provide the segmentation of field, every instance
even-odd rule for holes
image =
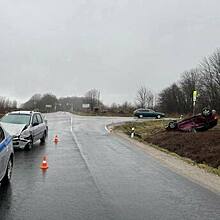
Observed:
[[[127,123],[123,125],[114,128],[117,131],[121,131],[125,134],[130,135],[132,127],[136,128],[135,129],[135,138],[140,141],[152,144],[168,151],[173,152],[177,154],[182,157],[190,159],[201,166],[203,165],[218,169],[217,174],[220,169],[220,124],[214,128],[208,131],[204,132],[191,133],[189,132],[185,133],[181,132],[176,132],[166,131],[165,128],[169,121],[157,120],[159,121],[151,121],[137,122]]]

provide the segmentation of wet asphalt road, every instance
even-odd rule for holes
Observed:
[[[106,124],[122,120],[123,119],[72,116],[66,112],[47,115],[49,127],[49,135],[46,145],[36,143],[30,152],[16,151],[16,161],[12,184],[6,188],[0,187],[0,220],[54,220],[91,219],[98,220],[113,219],[118,220],[141,219],[197,219],[201,220],[220,219],[220,196],[213,193],[165,168],[162,164],[126,141],[107,133],[104,128]],[[39,167],[44,155],[48,157],[49,168],[44,174]],[[58,134],[60,141],[56,146],[53,142],[54,134]]]

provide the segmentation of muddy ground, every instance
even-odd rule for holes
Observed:
[[[122,131],[127,134],[129,134],[132,127],[135,127],[136,134],[136,138],[144,142],[150,143],[166,149],[179,155],[183,157],[189,158],[197,163],[206,164],[212,167],[216,168],[220,167],[220,124],[216,127],[208,131],[204,132],[191,133],[187,132],[188,133],[176,132],[169,132],[165,130],[165,126],[167,122],[156,121],[154,122],[128,123],[128,124],[115,128]]]
[[[211,131],[196,133],[192,133],[170,132],[161,132],[152,136],[146,137],[144,140],[150,143],[157,145],[166,149],[172,152],[174,152],[181,156],[189,158],[198,163],[204,163],[217,169],[220,165],[220,130],[209,130]]]

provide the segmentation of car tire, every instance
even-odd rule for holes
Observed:
[[[161,115],[157,115],[156,118],[157,119],[161,119]]]
[[[168,124],[169,129],[174,130],[177,126],[177,122],[173,121]]]
[[[206,107],[207,108],[203,108],[202,112],[202,116],[207,117],[211,115],[212,113],[211,109],[210,109]]]
[[[13,164],[12,158],[10,158],[8,162],[6,172],[1,182],[2,185],[6,185],[10,183],[11,178],[12,174]]]
[[[30,151],[32,149],[33,145],[33,139],[31,136],[30,141],[28,144],[26,144],[24,149],[27,151]]]
[[[47,131],[45,129],[43,137],[40,139],[41,144],[42,143],[45,143],[47,135]]]

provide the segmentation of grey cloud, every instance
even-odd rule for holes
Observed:
[[[219,12],[220,2],[216,0],[196,0],[192,1],[172,0],[159,0],[155,1],[145,0],[66,0],[62,1],[56,0],[30,0],[12,1],[0,0],[0,71],[2,84],[0,88],[0,94],[15,97],[23,101],[35,93],[52,92],[58,96],[77,95],[82,95],[91,88],[97,88],[101,90],[103,99],[106,103],[128,101],[133,102],[137,87],[144,84],[157,92],[179,78],[180,73],[197,65],[203,57],[213,52],[220,44],[220,19]]]

